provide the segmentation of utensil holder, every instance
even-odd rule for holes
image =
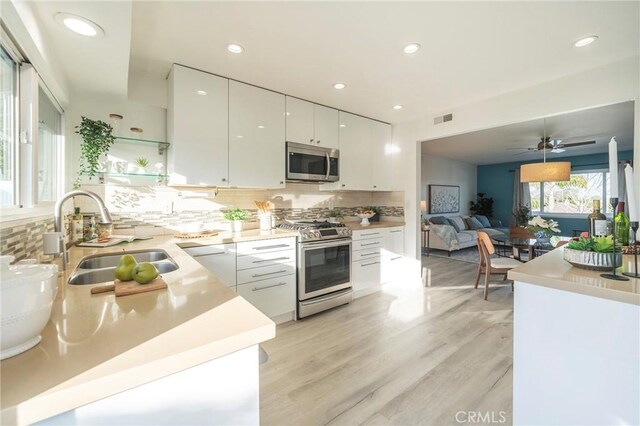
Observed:
[[[258,215],[260,228],[258,228],[262,231],[268,231],[272,229],[272,215],[269,213],[263,213]]]

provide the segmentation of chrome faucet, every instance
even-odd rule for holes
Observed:
[[[112,223],[112,218],[102,198],[94,192],[82,190],[75,190],[67,193],[60,198],[56,203],[54,209],[54,233],[45,233],[44,238],[45,254],[50,254],[59,255],[62,259],[62,269],[65,270],[69,259],[66,245],[64,241],[64,232],[62,210],[63,203],[70,198],[77,196],[86,196],[91,198],[97,203],[102,223]]]

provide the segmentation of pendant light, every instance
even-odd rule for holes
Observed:
[[[547,147],[546,130],[546,117],[543,120],[543,135],[543,163],[522,164],[520,168],[521,182],[553,182],[570,181],[571,163],[569,162],[546,162],[546,151]]]

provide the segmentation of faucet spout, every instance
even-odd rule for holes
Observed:
[[[60,242],[60,246],[57,253],[46,253],[61,255],[62,261],[62,269],[66,271],[66,266],[69,260],[67,249],[62,236],[63,228],[62,208],[65,201],[76,196],[86,196],[93,199],[98,206],[102,224],[103,223],[112,223],[112,218],[104,202],[100,196],[94,192],[82,190],[75,190],[67,193],[60,198],[56,203],[54,207],[54,225],[55,235],[58,236]]]

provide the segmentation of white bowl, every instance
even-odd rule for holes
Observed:
[[[23,352],[36,345],[41,340],[40,333],[48,323],[57,289],[57,265],[19,265],[9,266],[5,264],[2,268],[2,282],[0,286],[1,313],[0,322],[0,359],[5,359]]]
[[[362,226],[366,226],[370,225],[370,223],[368,219],[374,216],[376,214],[374,213],[370,213],[366,214],[360,213],[356,213],[356,216],[362,219],[361,223],[359,224]]]

